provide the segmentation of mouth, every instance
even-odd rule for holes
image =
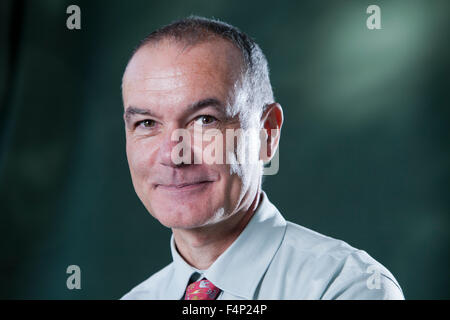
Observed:
[[[168,191],[176,191],[174,192],[181,191],[188,191],[192,190],[199,189],[206,187],[213,183],[213,181],[197,181],[199,182],[195,182],[176,184],[157,184],[155,188]]]

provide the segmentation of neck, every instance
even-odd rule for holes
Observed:
[[[232,244],[244,229],[251,219],[259,204],[260,198],[260,190],[258,189],[252,202],[249,206],[234,214],[224,220],[214,224],[191,229],[172,229],[177,250],[187,263],[200,270],[205,270]]]

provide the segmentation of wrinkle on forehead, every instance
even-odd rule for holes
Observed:
[[[139,92],[150,91],[166,91],[178,89],[186,86],[190,76],[196,75],[199,76],[207,74],[205,73],[195,71],[191,72],[186,72],[179,69],[167,69],[165,70],[161,70],[158,74],[135,76],[131,79],[127,79],[124,83],[124,89],[131,90]]]

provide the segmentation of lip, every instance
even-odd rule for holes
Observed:
[[[156,185],[156,188],[162,190],[166,191],[177,192],[192,191],[205,188],[212,184],[214,182],[212,181],[200,181],[198,182],[189,183],[177,184],[164,185],[162,184]]]

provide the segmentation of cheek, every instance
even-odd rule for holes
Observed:
[[[130,170],[133,180],[145,179],[145,177],[149,175],[149,170],[152,165],[152,156],[154,153],[152,146],[148,142],[140,141],[132,141],[131,139],[127,141],[126,150],[128,162]]]

